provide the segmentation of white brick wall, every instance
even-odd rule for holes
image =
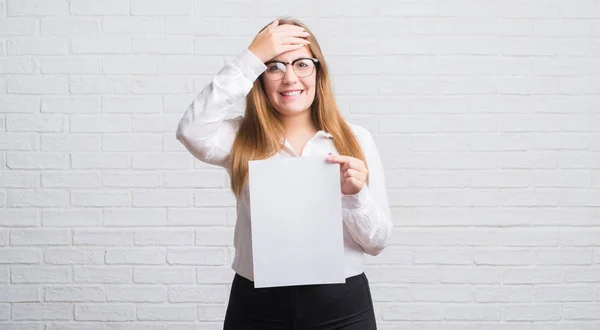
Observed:
[[[350,121],[368,128],[374,135],[385,165],[395,228],[391,246],[376,258],[366,258],[380,329],[483,330],[600,330],[600,0],[461,0],[295,1],[111,0],[0,0],[0,329],[21,330],[220,330],[229,292],[235,206],[225,171],[194,160],[175,138],[176,124],[189,102],[226,60],[248,45],[259,28],[280,14],[301,17],[316,34],[331,66],[339,106]]]

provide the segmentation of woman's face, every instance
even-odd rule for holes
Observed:
[[[265,93],[272,107],[283,116],[291,116],[296,115],[305,111],[309,111],[315,97],[317,69],[315,63],[309,60],[301,60],[297,61],[292,65],[291,63],[298,59],[305,58],[312,58],[313,56],[309,48],[306,46],[299,49],[281,54],[266,63],[267,69],[262,78]],[[285,66],[285,74],[281,69]],[[287,64],[272,62],[279,61]]]

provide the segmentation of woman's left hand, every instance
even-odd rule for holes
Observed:
[[[342,185],[341,188],[343,195],[350,195],[357,194],[363,187],[367,178],[368,171],[366,165],[362,160],[348,156],[336,155],[329,154],[325,160],[330,163],[336,163],[340,164],[340,177]]]

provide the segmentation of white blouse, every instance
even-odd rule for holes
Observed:
[[[229,154],[242,118],[226,119],[233,105],[247,95],[251,89],[255,80],[266,70],[266,66],[249,50],[245,49],[224,65],[187,108],[178,126],[176,137],[193,155],[203,162],[223,167],[231,174],[228,162]],[[375,255],[379,254],[389,242],[392,226],[383,169],[378,151],[370,132],[360,126],[349,124],[363,150],[369,170],[369,183],[358,194],[342,196],[343,234],[345,257],[345,276],[350,277],[364,272],[364,253]],[[235,254],[232,267],[235,272],[249,280],[253,280],[253,266],[248,187],[246,186],[237,202],[237,219],[234,232],[234,242]],[[305,146],[300,157],[321,156],[325,159],[328,153],[338,154],[330,134],[320,130]],[[285,146],[275,157],[297,157],[288,142],[284,140]]]

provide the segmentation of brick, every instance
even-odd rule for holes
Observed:
[[[502,312],[500,307],[496,306],[473,306],[467,305],[465,306],[449,306],[444,309],[444,319],[452,321],[500,321],[502,318]]]
[[[142,152],[161,151],[161,137],[157,135],[137,133],[131,133],[127,134],[105,134],[102,138],[102,151],[129,151]],[[137,152],[134,157],[138,154]]]
[[[209,36],[203,36],[194,38],[194,54],[205,56],[205,55],[214,56],[221,56],[234,54],[239,51],[240,47],[247,38],[233,37],[225,39]]]
[[[564,277],[562,270],[554,268],[549,269],[537,267],[537,268],[526,269],[512,268],[508,268],[503,271],[503,283],[508,284],[551,284],[562,283]]]
[[[120,153],[100,152],[95,153],[71,153],[71,167],[74,169],[126,169],[130,168],[129,154]]]
[[[582,1],[577,3],[577,6],[571,6],[565,1],[560,2],[560,13],[561,17],[568,18],[597,18],[597,14],[600,10],[600,5],[596,2],[587,0],[589,1]]]
[[[167,37],[162,37],[158,38],[154,37],[133,37],[131,43],[131,51],[135,54],[163,54],[167,55],[180,54],[194,54],[194,41],[193,37],[177,36],[169,36]]]
[[[34,286],[26,286],[20,285],[18,286],[0,286],[0,302],[11,302],[15,303],[28,302],[39,302],[40,300],[39,288]]]
[[[226,173],[223,171],[195,171],[191,172],[187,171],[172,171],[164,173],[164,186],[170,188],[220,188],[224,186]]]
[[[100,136],[80,134],[70,134],[68,135],[45,135],[41,136],[41,150],[54,152],[58,151],[71,152],[81,152],[100,151]]]
[[[131,4],[131,13],[136,16],[151,16],[155,15],[162,16],[188,16],[193,10],[193,0],[177,0],[170,2],[168,6],[164,2],[157,0],[146,1],[138,0],[133,0]]]
[[[162,34],[164,30],[163,17],[146,17],[124,16],[107,16],[102,18],[102,32],[106,34],[123,34],[127,35],[146,34]]]
[[[560,248],[554,248],[538,249],[535,251],[536,259],[536,264],[541,265],[591,265],[593,255],[591,249],[571,248]]]
[[[92,229],[77,229],[73,230],[73,245],[94,246],[132,246],[134,241],[134,235],[133,230],[113,229],[103,229],[96,228]]]
[[[158,73],[159,58],[158,55],[150,55],[145,54],[141,55],[107,55],[102,58],[102,72],[106,74],[154,74]],[[142,99],[131,98],[127,100],[123,99],[122,101],[114,98],[113,102],[122,102],[130,104],[139,103],[145,101]],[[126,109],[121,109],[121,112],[134,112],[134,109]]]
[[[161,248],[134,248],[130,249],[107,249],[106,254],[106,264],[125,264],[148,265],[159,265],[165,263],[165,250]]]
[[[11,316],[12,320],[72,320],[73,314],[73,305],[66,303],[44,303],[40,304],[34,303],[16,303],[12,305],[12,311]]]
[[[458,249],[454,250],[444,249],[415,249],[413,256],[413,260],[414,264],[437,264],[460,265],[469,265],[473,264],[473,253],[469,250],[462,250]]]
[[[252,17],[256,14],[260,13],[260,14],[268,17],[274,15],[279,15],[274,12],[285,12],[292,8],[296,9],[296,15],[302,15],[302,12],[306,13],[310,12],[308,10],[294,6],[283,4],[276,11],[270,5],[257,3],[257,4],[242,1],[228,2],[218,2],[207,4],[198,0],[194,0],[194,15],[201,17]]]
[[[7,84],[8,92],[18,94],[66,94],[68,89],[67,81],[66,78],[60,77],[51,77],[29,76],[12,76],[8,78]]]
[[[531,3],[515,0],[501,1],[498,6],[498,12],[499,16],[504,17],[527,18],[551,18],[558,17],[559,13],[559,0],[545,0],[541,2],[543,9],[541,9]]]
[[[100,32],[99,24],[99,20],[92,18],[78,18],[71,17],[67,18],[61,17],[50,17],[41,19],[41,36],[65,36],[96,35]]]
[[[131,304],[76,304],[74,312],[76,322],[77,321],[131,321],[135,320],[135,307]]]
[[[71,242],[69,231],[65,229],[11,229],[10,242],[12,246],[33,245],[67,245]]]
[[[102,100],[102,112],[111,113],[159,113],[162,109],[162,102],[160,97],[152,96],[130,96],[132,97],[105,96]]]
[[[41,64],[41,71],[45,74],[97,74],[101,73],[101,60],[98,58],[48,58],[46,59],[42,59]]]
[[[479,303],[527,303],[532,302],[532,298],[533,296],[531,287],[527,286],[505,286],[501,287],[485,287],[476,289],[475,294],[475,301]]]
[[[42,173],[41,184],[42,182],[42,187],[51,188],[67,188],[71,187],[84,188],[93,188],[101,186],[100,181],[100,173],[83,173],[71,172],[67,173],[61,172],[54,172],[52,173]]]
[[[136,188],[157,188],[162,186],[162,177],[161,173],[144,173],[126,172],[121,173],[103,173],[102,180],[102,187],[119,188],[127,187]]]
[[[187,229],[140,229],[135,231],[135,245],[142,246],[163,246],[194,245],[194,231]]]
[[[591,302],[595,300],[594,289],[590,287],[580,286],[539,286],[534,289],[534,302]]]
[[[163,209],[152,209],[124,208],[105,208],[103,211],[103,225],[110,227],[126,227],[149,226],[164,226],[166,223],[166,211]]]
[[[50,189],[46,189],[42,190],[12,190],[8,192],[8,205],[11,207],[62,207],[69,206],[69,194],[67,191]]]
[[[216,266],[223,265],[227,262],[226,257],[226,250],[222,248],[196,248],[192,249],[186,248],[175,248],[167,250],[167,263],[171,265],[207,265]]]
[[[526,306],[511,306],[503,307],[502,311],[505,320],[510,321],[556,321],[561,320],[561,305],[552,305]]]
[[[3,17],[2,21],[0,21],[0,29],[3,33],[4,36],[28,36],[35,35],[37,26],[35,18],[19,17],[13,17],[7,18],[2,15]]]
[[[50,0],[46,1],[42,0],[6,0],[6,12],[8,16],[12,16],[47,15],[69,15],[69,2],[66,0]]]
[[[100,207],[123,206],[127,206],[131,205],[131,196],[129,192],[107,191],[73,191],[71,194],[71,203],[73,206],[86,207]]]
[[[24,171],[17,171],[13,170],[13,171],[2,173],[0,173],[0,186],[7,188],[35,188],[39,186],[39,173],[32,173]]]
[[[72,94],[95,94],[99,95],[110,94],[127,94],[130,90],[130,83],[128,78],[116,76],[82,76],[78,75],[71,78],[69,82],[69,89]]]
[[[167,302],[167,288],[163,287],[151,286],[110,286],[106,288],[106,300],[110,302],[121,302],[152,303]]]
[[[69,50],[69,40],[64,37],[13,37],[6,42],[6,53],[9,55],[67,55]],[[20,79],[19,86],[23,85],[27,86],[28,82],[32,82],[38,86],[42,83],[34,83],[45,77],[31,76],[29,80]],[[66,80],[66,78],[58,77],[50,77],[49,80],[56,82]],[[49,83],[50,86],[64,90],[64,87]],[[30,91],[30,93],[37,93],[34,91]],[[63,92],[64,95],[67,92]]]
[[[226,222],[226,213],[221,209],[214,209],[208,208],[204,209],[200,208],[194,208],[190,209],[182,208],[169,208],[167,211],[167,224],[170,226],[223,226]]]
[[[37,62],[30,58],[23,56],[17,56],[13,57],[0,60],[0,74],[34,74],[40,72],[40,67]]]
[[[38,250],[27,248],[3,248],[2,254],[0,254],[0,264],[36,264],[40,262],[40,254]]]
[[[143,152],[139,152],[132,155],[132,169],[151,169],[155,170],[159,169],[164,170],[182,170],[191,168],[193,158],[192,158],[188,152],[151,153]],[[160,142],[158,146],[160,147]]]
[[[172,133],[169,135],[173,136],[172,132],[179,122],[182,116],[176,115],[172,115],[166,116],[162,115],[158,116],[152,115],[140,115],[133,117],[133,123],[132,127],[134,132],[165,132]]]
[[[102,210],[69,208],[70,209],[48,209],[42,211],[42,226],[47,227],[66,227],[70,228],[75,227],[92,227],[101,226],[102,222]]]
[[[173,207],[189,207],[192,203],[192,196],[189,191],[169,190],[157,190],[159,191],[133,192],[133,206],[140,207],[172,206]]]
[[[45,301],[60,302],[100,302],[104,301],[105,292],[103,288],[99,286],[68,286],[60,287],[57,286],[53,287],[44,287],[44,297]]]
[[[0,322],[0,327],[5,327],[6,329],[17,330],[45,330],[42,328],[44,325],[40,323],[29,322],[26,322],[10,323]],[[8,320],[8,317],[4,318]]]
[[[475,264],[480,265],[527,265],[532,264],[534,259],[534,255],[532,251],[519,249],[499,249],[497,250],[481,250],[475,251],[474,256],[474,260]]]
[[[33,209],[10,209],[2,208],[0,211],[0,226],[7,227],[34,227],[38,225],[39,210]]]
[[[35,134],[19,133],[0,133],[0,150],[8,150],[29,151],[36,150],[38,145],[38,138]]]
[[[182,305],[180,304],[175,306],[165,305],[138,305],[136,313],[139,320],[146,321],[193,321],[197,319],[197,308],[193,305]]]
[[[223,64],[223,58],[216,56],[203,56],[200,61],[195,56],[177,55],[165,55],[160,57],[160,61],[158,67],[158,72],[162,74],[212,74],[218,71]]]
[[[179,303],[193,302],[204,303],[227,303],[229,296],[229,292],[225,285],[206,285],[202,286],[169,286],[168,297],[170,302]]]
[[[91,283],[96,284],[100,283],[111,284],[118,284],[131,283],[132,279],[132,271],[131,267],[115,266],[105,267],[107,266],[88,266],[84,267],[73,267],[73,279],[74,283]]]
[[[98,248],[84,248],[79,247],[75,248],[47,248],[45,251],[45,262],[49,264],[62,265],[93,265],[102,264],[104,261],[104,249]]]
[[[133,276],[133,282],[140,284],[193,284],[195,279],[195,272],[193,268],[174,267],[173,266],[166,268],[159,268],[137,267],[134,269]]]
[[[65,121],[63,117],[51,115],[13,115],[7,116],[6,123],[6,129],[10,132],[64,132],[64,125]]]
[[[40,111],[40,106],[41,102],[38,96],[20,95],[3,95],[0,99],[0,107],[5,114],[16,113],[34,113]]]
[[[440,321],[443,319],[445,311],[442,307],[443,306],[426,304],[414,305],[395,304],[385,306],[382,311],[382,319],[386,321],[390,320],[399,321]]]
[[[96,113],[100,111],[100,99],[96,97],[78,96],[71,96],[69,97],[43,97],[41,105],[41,112],[46,113],[62,113],[71,114],[92,113]]]
[[[437,16],[437,5],[432,2],[416,3],[418,2],[398,2],[390,0],[384,0],[379,3],[379,15],[385,16],[400,17],[420,17]]]
[[[72,15],[106,16],[119,15],[130,15],[130,2],[123,2],[119,0],[109,0],[105,1],[100,4],[93,0],[74,0],[70,2],[70,10]]]
[[[74,116],[70,118],[70,132],[78,133],[81,132],[92,132],[96,133],[113,132],[127,132],[131,130],[131,120],[130,116],[118,115],[103,115],[99,116],[95,115],[81,115],[79,116]]]
[[[175,94],[188,93],[192,91],[192,80],[187,77],[174,75],[170,76],[163,76],[159,77],[149,76],[146,77],[138,76],[131,80],[131,89],[134,94],[140,94],[144,95],[153,94]]]
[[[68,283],[71,278],[70,270],[66,267],[62,267],[43,265],[45,266],[12,267],[11,272],[11,283],[31,284],[50,283],[48,284],[64,283]]]

